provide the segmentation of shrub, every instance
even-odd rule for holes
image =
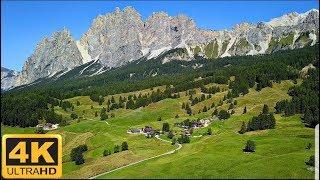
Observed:
[[[243,150],[243,151],[248,152],[255,152],[255,143],[253,141],[249,140],[248,140],[244,149]]]
[[[128,146],[127,142],[123,142],[122,145],[122,151],[128,150]]]
[[[223,110],[221,110],[218,115],[218,116],[220,120],[223,119],[227,119],[231,116],[230,115],[227,111]]]

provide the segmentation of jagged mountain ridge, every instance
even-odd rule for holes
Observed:
[[[292,13],[275,18],[268,22],[263,22],[256,24],[242,23],[236,26],[230,31],[223,30],[219,31],[203,30],[197,28],[195,22],[191,19],[184,15],[179,15],[171,18],[166,12],[153,13],[144,23],[140,15],[133,7],[126,7],[121,11],[117,7],[114,13],[108,13],[105,15],[98,15],[87,32],[77,42],[73,39],[69,31],[65,29],[61,32],[54,33],[50,39],[45,38],[38,44],[34,53],[25,63],[21,72],[17,75],[10,79],[1,79],[1,89],[8,89],[13,87],[31,83],[40,78],[56,76],[61,76],[68,71],[76,67],[94,60],[94,62],[99,61],[99,68],[90,75],[98,74],[104,72],[110,68],[122,66],[129,62],[143,58],[152,59],[169,50],[182,47],[183,51],[168,53],[162,60],[163,64],[172,60],[191,60],[198,56],[202,56],[206,58],[215,58],[228,56],[245,55],[251,55],[269,53],[284,49],[289,49],[300,48],[309,45],[313,45],[319,41],[319,11],[314,9],[302,14]]]

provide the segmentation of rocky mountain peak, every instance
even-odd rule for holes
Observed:
[[[28,59],[24,64],[23,68],[19,77],[18,84],[22,85],[30,83],[40,78],[51,76],[58,72],[68,70],[82,64],[82,57],[77,47],[75,42],[70,33],[65,27],[62,31],[58,32],[54,32],[49,39],[45,37],[37,46],[34,52]]]
[[[129,6],[122,9],[116,7],[114,12],[103,15],[98,15],[93,21],[90,28],[83,35],[79,41],[75,41],[66,27],[62,31],[53,33],[50,38],[44,37],[37,45],[34,52],[25,63],[22,71],[15,80],[14,86],[30,83],[40,78],[50,77],[59,72],[65,72],[75,67],[94,60],[101,64],[101,68],[96,72],[103,72],[105,67],[118,67],[130,62],[144,57],[148,59],[159,57],[159,55],[169,50],[179,48],[179,53],[171,53],[161,61],[164,63],[174,60],[192,60],[197,56],[201,56],[212,59],[220,57],[240,55],[252,55],[270,53],[284,49],[300,48],[309,45],[315,45],[319,40],[319,11],[314,9],[302,14],[294,13],[290,13],[277,18],[273,18],[268,22],[262,22],[255,24],[245,22],[235,25],[231,31],[223,30],[218,31],[214,30],[204,30],[197,27],[195,21],[183,14],[175,16],[170,16],[165,12],[154,12],[144,21],[139,13],[134,8]],[[6,83],[11,86],[12,84]]]

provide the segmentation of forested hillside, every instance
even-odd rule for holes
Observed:
[[[304,78],[303,82],[301,86],[297,86],[289,91],[289,95],[293,97],[291,101],[284,101],[277,104],[277,112],[283,112],[287,115],[298,113],[304,113],[304,120],[308,126],[313,127],[319,118],[319,75],[319,44],[301,49],[281,51],[267,55],[229,57],[212,60],[199,58],[193,61],[174,61],[163,64],[160,62],[161,57],[151,60],[142,59],[122,67],[112,69],[100,75],[89,77],[84,77],[72,79],[64,78],[56,82],[46,81],[26,87],[14,89],[1,95],[1,122],[5,125],[26,127],[37,125],[37,121],[41,119],[45,119],[49,122],[55,123],[63,121],[62,116],[57,115],[52,109],[53,106],[64,106],[71,109],[73,105],[62,100],[78,96],[91,96],[93,101],[99,101],[99,97],[115,94],[135,91],[163,85],[167,86],[164,92],[154,92],[148,96],[138,97],[134,99],[128,99],[122,100],[120,104],[112,108],[127,108],[132,109],[148,105],[152,102],[156,102],[168,98],[177,98],[180,92],[199,87],[210,83],[227,84],[231,90],[228,98],[234,98],[248,93],[248,88],[254,88],[258,91],[266,87],[272,86],[272,81],[279,82],[282,80],[291,80],[295,82],[297,78]],[[312,63],[315,69],[311,69],[305,74],[301,74],[301,69]],[[64,76],[70,76],[76,71],[71,71]],[[176,50],[170,50],[169,53]],[[233,80],[229,79],[234,76]]]

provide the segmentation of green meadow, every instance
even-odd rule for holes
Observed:
[[[295,85],[290,81],[283,81],[279,83],[273,83],[273,87],[264,88],[260,91],[250,89],[248,94],[236,98],[235,113],[227,120],[217,120],[211,123],[209,127],[193,130],[193,136],[199,136],[206,132],[210,126],[214,134],[200,137],[191,137],[191,142],[183,145],[181,149],[175,153],[146,161],[99,177],[100,178],[235,178],[284,178],[307,179],[314,178],[314,173],[308,170],[305,164],[310,155],[314,154],[314,129],[306,128],[300,119],[301,115],[296,115],[284,118],[281,114],[275,114],[276,124],[275,129],[257,131],[238,134],[243,121],[247,122],[254,116],[260,113],[264,104],[268,105],[271,112],[275,111],[273,107],[279,100],[289,99],[288,89]],[[215,94],[210,98],[191,107],[194,115],[190,116],[181,107],[183,103],[190,103],[185,91],[180,93],[180,99],[166,99],[135,110],[121,109],[112,110],[109,114],[109,119],[101,121],[99,116],[95,117],[95,112],[100,113],[102,107],[107,107],[107,101],[111,96],[104,97],[106,101],[101,106],[96,102],[91,101],[88,96],[79,96],[67,100],[74,104],[74,110],[65,112],[59,107],[55,107],[55,112],[68,119],[69,125],[47,132],[54,134],[61,134],[63,141],[63,178],[87,178],[146,158],[154,156],[176,149],[178,146],[153,138],[147,138],[143,135],[128,134],[127,130],[131,128],[141,128],[148,126],[161,130],[163,123],[168,122],[171,128],[175,133],[179,133],[181,129],[173,126],[175,122],[180,122],[188,118],[192,120],[211,117],[215,108],[211,108],[206,112],[197,113],[205,107],[210,107],[213,102],[217,105],[228,92],[228,85],[218,85],[226,90]],[[81,144],[86,144],[89,150],[84,153],[85,164],[77,165],[69,159],[71,150]],[[35,128],[25,128],[1,126],[1,135],[9,133],[34,133]],[[256,145],[256,152],[247,154],[242,151],[247,140],[253,140]],[[114,145],[120,145],[124,141],[128,142],[129,150],[113,154]],[[131,94],[143,94],[152,93],[151,88],[142,91],[113,95],[117,103],[120,96],[125,97]],[[225,101],[222,106],[217,107],[218,111],[223,109],[227,110],[230,104]],[[81,118],[74,120],[70,119],[70,113],[75,113]],[[104,150],[111,150],[112,154],[106,157],[102,155]],[[165,86],[154,87],[153,91],[159,89],[163,92]],[[312,143],[312,150],[306,150],[307,143]],[[195,96],[200,97],[200,88],[197,87]],[[247,114],[242,114],[244,107],[247,107]],[[165,135],[161,135],[162,139],[170,140]],[[115,117],[110,118],[110,113],[114,113]],[[162,117],[162,121],[157,121],[158,117]],[[75,105],[78,100],[80,105]],[[217,84],[208,84],[212,86]]]

